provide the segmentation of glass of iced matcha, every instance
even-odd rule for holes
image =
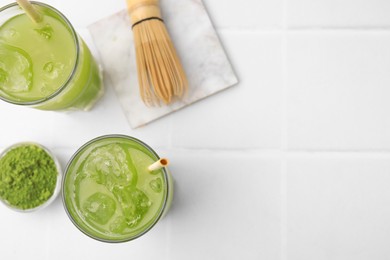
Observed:
[[[35,9],[40,15],[40,21],[33,21],[15,2],[0,9],[0,99],[13,104],[33,107],[44,110],[67,110],[71,109],[84,110],[90,109],[103,93],[102,81],[99,69],[88,48],[76,32],[66,17],[53,7],[39,2],[31,2]]]
[[[161,158],[147,145],[139,140],[129,136],[121,135],[109,135],[96,138],[82,146],[72,157],[66,168],[63,181],[63,202],[68,215],[77,228],[90,237],[105,242],[123,242],[132,240],[141,236],[150,230],[168,211],[173,195],[173,182],[170,174],[166,168],[150,171],[149,166]]]

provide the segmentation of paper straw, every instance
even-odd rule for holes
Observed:
[[[169,162],[169,160],[165,158],[162,158],[160,159],[154,163],[149,166],[148,169],[150,172],[158,170],[167,166],[168,166]]]
[[[38,23],[41,21],[42,17],[33,5],[27,0],[16,0],[16,1],[18,4],[26,13],[30,18],[30,19],[36,23]]]

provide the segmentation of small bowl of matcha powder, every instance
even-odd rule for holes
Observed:
[[[44,207],[51,203],[59,193],[61,178],[61,170],[57,159],[44,147],[35,143],[20,143],[12,146],[5,150],[0,156],[0,200],[9,207],[15,210],[25,212],[34,211]]]

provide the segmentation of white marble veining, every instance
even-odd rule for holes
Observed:
[[[154,120],[184,107],[236,84],[238,81],[204,6],[201,0],[167,0],[160,3],[165,23],[181,59],[189,81],[189,91],[187,95],[182,101],[176,102],[168,106],[154,107],[148,107],[141,101],[138,85],[133,37],[130,20],[126,10],[120,12],[92,24],[89,28],[100,55],[104,69],[105,75],[110,81],[115,90],[116,94],[130,124],[134,128],[144,125]]]

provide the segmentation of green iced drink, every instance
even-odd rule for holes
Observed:
[[[150,172],[147,167],[159,159],[158,155],[147,145],[132,137],[119,135],[98,137],[82,146],[74,155],[67,167],[63,182],[63,201],[67,212],[73,223],[83,232],[89,236],[98,240],[108,242],[122,242],[134,239],[142,235],[152,228],[167,211],[172,197],[172,181],[169,174],[165,168]]]
[[[82,40],[76,33],[70,23],[59,11],[45,4],[33,2],[36,9],[41,15],[42,19],[37,23],[31,20],[15,3],[0,9],[0,98],[14,104],[31,106],[39,109],[50,110],[77,109],[88,110],[101,95],[103,90],[99,70],[88,48]]]

